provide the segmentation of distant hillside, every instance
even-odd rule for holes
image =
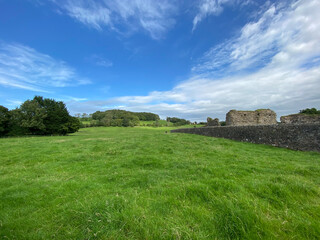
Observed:
[[[107,127],[112,126],[117,127],[121,127],[148,126],[157,127],[178,126],[189,125],[192,123],[186,119],[182,119],[175,117],[167,117],[166,120],[160,120],[159,115],[153,113],[147,112],[134,112],[123,110],[114,109],[114,110],[101,111],[97,111],[94,113],[89,115],[87,114],[77,114],[77,115],[81,122],[83,127],[105,126]]]
[[[126,127],[131,126],[138,126],[140,121],[159,121],[160,119],[159,115],[153,113],[145,112],[132,112],[124,110],[108,110],[103,112],[99,111],[96,112],[92,114],[92,120],[94,120],[95,125],[102,126],[122,126]]]

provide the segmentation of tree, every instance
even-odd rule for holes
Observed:
[[[28,134],[28,129],[22,126],[22,123],[23,117],[21,112],[22,111],[18,108],[15,109],[10,111],[9,112],[10,119],[8,129],[9,129],[8,136],[17,136],[24,135]]]
[[[53,99],[49,99],[38,96],[37,96],[33,99],[38,102],[43,109],[45,109],[46,115],[44,119],[45,129],[45,134],[49,135],[50,134],[55,134],[66,135],[67,133],[71,133],[75,132],[79,130],[81,124],[79,120],[77,118],[70,116],[68,111],[65,105],[62,101],[56,101]]]
[[[3,106],[0,105],[0,136],[4,136],[8,134],[9,130],[9,123],[10,119],[9,110]]]
[[[66,107],[64,103],[60,101],[55,101],[54,99],[50,99],[44,98],[40,96],[36,96],[34,99],[25,101],[20,107],[16,109],[9,112],[10,119],[8,127],[9,131],[8,135],[14,136],[15,135],[23,135],[27,134],[40,135],[50,135],[55,134],[64,135],[68,133],[72,133],[78,131],[80,127],[80,121],[75,117],[70,116]]]
[[[130,126],[130,122],[129,118],[124,118],[123,121],[122,125],[125,127],[129,127]]]
[[[119,127],[123,126],[123,119],[114,119],[112,120],[111,121],[111,126],[115,127]]]
[[[191,122],[187,120],[178,118],[176,117],[167,117],[166,121],[169,122],[173,123],[175,127],[176,126],[179,126],[191,124]]]
[[[160,120],[160,119],[159,115],[153,113],[145,112],[131,112],[138,117],[140,121],[155,121]]]
[[[76,132],[80,129],[81,123],[79,119],[75,117],[69,116],[69,120],[68,121],[64,126],[65,128],[63,129],[67,129],[66,133],[65,131],[61,134],[66,135],[68,133],[72,133]]]
[[[37,100],[33,99],[34,100],[28,100],[23,103],[20,107],[20,112],[22,116],[21,126],[27,129],[30,134],[35,134],[40,135],[45,134],[46,130],[46,125],[45,127],[44,120],[46,116],[47,118],[46,110],[41,107]]]
[[[34,99],[25,101],[19,108],[10,111],[6,108],[0,105],[0,136],[13,136],[30,134],[35,135],[49,135],[56,134],[63,135],[75,132],[79,130],[81,124],[79,120],[75,117],[70,116],[64,103],[60,101],[56,101],[53,99],[47,99],[40,96],[35,96]]]
[[[99,125],[108,126],[124,126],[126,127],[131,126],[135,126],[139,125],[139,119],[136,115],[135,113],[123,110],[108,110],[104,112],[102,112],[98,111],[92,114],[92,118],[97,121]]]
[[[310,108],[312,109],[307,108],[307,109],[300,110],[300,114],[313,114],[311,115],[316,114],[320,114],[320,110],[318,110],[315,108]]]
[[[103,119],[105,117],[105,113],[100,111],[96,111],[96,112],[92,114],[92,118],[95,120],[99,120],[99,121]]]

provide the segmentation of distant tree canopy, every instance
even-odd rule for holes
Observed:
[[[18,108],[10,111],[6,108],[0,105],[0,136],[32,135],[64,135],[78,131],[80,127],[80,123],[78,119],[69,115],[69,114],[64,103],[60,101],[58,102],[52,99],[45,99],[41,96],[37,96],[32,100],[27,100]]]
[[[122,110],[108,110],[103,112],[99,111],[98,111],[92,114],[92,119],[97,121],[97,125],[106,126],[125,126],[123,127],[135,126],[139,125],[139,121],[156,121],[160,119],[160,117],[156,114],[144,112],[133,112]]]
[[[0,105],[0,136],[3,136],[7,134],[9,129],[9,122],[10,118],[9,111],[8,109]]]
[[[145,112],[135,112],[137,113],[133,113],[139,118],[140,121],[156,121],[160,120],[160,119],[159,115],[153,113]]]
[[[171,122],[172,123],[176,126],[188,125],[192,123],[191,122],[185,119],[181,119],[176,117],[167,117],[167,122]]]
[[[307,109],[300,110],[300,114],[320,114],[320,110],[318,110],[315,108],[310,108],[312,109],[307,108]]]

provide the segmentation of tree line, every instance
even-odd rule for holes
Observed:
[[[114,110],[101,111],[97,111],[92,114],[87,114],[85,113],[81,114],[79,113],[75,115],[83,122],[82,126],[85,127],[106,126],[107,127],[130,127],[139,126],[141,121],[152,121],[152,124],[148,123],[148,125],[153,126],[161,126],[160,119],[159,115],[153,113],[147,112],[130,112],[130,111],[114,109]],[[166,121],[173,123],[174,126],[178,126],[191,124],[191,122],[187,120],[175,117],[167,117]],[[88,122],[90,123],[83,123]]]
[[[192,123],[188,120],[175,117],[167,117],[167,122],[170,122],[174,124],[174,126],[177,126],[188,125]]]
[[[102,126],[110,126],[129,127],[138,126],[140,121],[156,121],[160,120],[160,119],[159,115],[153,113],[143,112],[132,112],[124,110],[106,110],[108,111],[100,112],[102,111],[97,111],[91,115],[92,119],[93,121],[94,119],[93,125]]]
[[[25,101],[20,107],[9,111],[6,107],[0,105],[0,136],[10,136],[33,135],[64,135],[78,131],[80,127],[80,121],[75,117],[70,116],[68,111],[64,103],[60,101],[56,101],[53,99],[44,98],[40,96],[35,96],[34,99]]]

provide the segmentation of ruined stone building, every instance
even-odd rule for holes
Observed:
[[[276,113],[273,111],[269,109],[260,109],[262,110],[248,111],[240,111],[232,110],[227,113],[226,118],[226,125],[229,126],[234,126],[265,125],[270,125],[277,124],[276,117]]]
[[[283,116],[280,119],[281,123],[290,124],[320,124],[320,115],[316,115],[300,114],[291,114],[293,115]]]
[[[220,123],[218,118],[213,119],[209,117],[207,119],[207,125],[205,126],[220,126]]]

